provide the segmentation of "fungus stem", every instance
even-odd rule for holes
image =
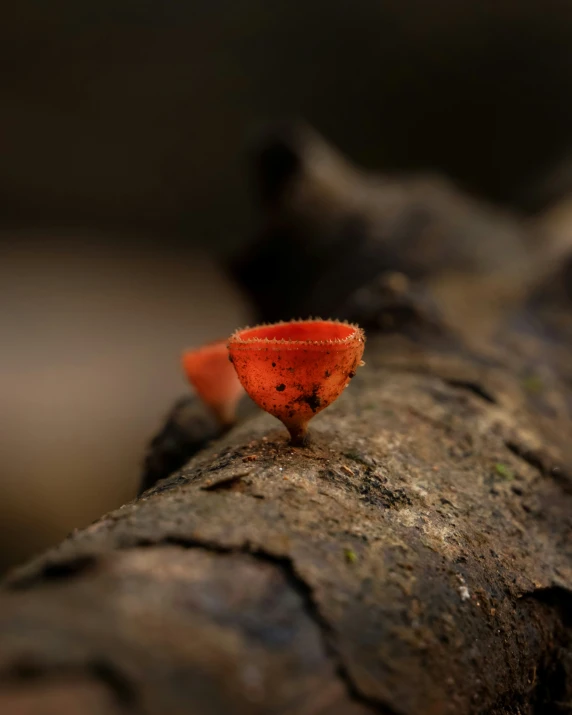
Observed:
[[[288,430],[291,438],[290,443],[292,446],[301,447],[308,445],[308,438],[307,423],[301,424],[288,426]]]

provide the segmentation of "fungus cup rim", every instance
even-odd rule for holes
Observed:
[[[356,343],[365,342],[365,333],[359,325],[345,321],[331,319],[309,318],[307,319],[296,319],[288,321],[279,321],[272,323],[263,323],[252,326],[248,326],[235,330],[228,340],[227,347],[236,349],[263,348],[290,349],[302,349],[310,347],[321,347],[338,348],[351,347]],[[240,337],[243,333],[265,327],[272,328],[280,326],[294,325],[295,324],[345,326],[353,329],[351,333],[344,338],[335,338],[323,340],[297,340],[286,338],[263,338],[259,337],[247,338]]]

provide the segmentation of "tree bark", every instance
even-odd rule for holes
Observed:
[[[570,696],[571,523],[572,499],[567,473],[531,416],[530,397],[514,362],[416,343],[398,334],[375,336],[367,346],[366,364],[340,400],[311,422],[312,443],[306,448],[290,448],[284,431],[268,415],[251,418],[198,455],[181,471],[11,575],[0,597],[0,665],[3,675],[0,702],[4,713],[237,713],[347,714],[378,713],[565,713]],[[563,428],[562,419],[551,417],[554,428]]]
[[[572,710],[572,490],[570,450],[572,390],[572,317],[565,270],[503,318],[494,339],[475,344],[444,322],[423,285],[390,275],[363,285],[347,303],[347,311],[368,329],[365,364],[339,400],[311,421],[309,445],[297,449],[288,444],[286,431],[267,415],[253,415],[203,449],[215,429],[196,408],[182,405],[154,444],[158,457],[148,459],[147,485],[174,468],[186,453],[198,452],[181,470],[158,482],[139,499],[106,516],[11,575],[0,592],[0,712],[5,713],[192,715],[454,715],[555,715]],[[452,303],[475,300],[470,281],[459,280]],[[441,235],[449,239],[466,225],[456,219]],[[178,420],[194,425],[191,437]]]

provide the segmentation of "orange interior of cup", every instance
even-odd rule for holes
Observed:
[[[356,334],[356,327],[348,324],[331,321],[293,321],[293,322],[259,326],[239,331],[235,334],[240,340],[283,340],[304,342],[308,341],[315,342],[345,340]]]

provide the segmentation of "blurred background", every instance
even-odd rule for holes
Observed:
[[[4,8],[0,32],[0,396],[0,569],[21,560],[134,496],[145,446],[175,398],[188,390],[178,368],[181,349],[222,336],[248,320],[249,308],[219,266],[251,237],[257,222],[246,147],[266,121],[287,117],[304,118],[363,167],[383,171],[430,169],[447,174],[468,191],[529,215],[544,210],[572,188],[572,4],[561,0],[383,0],[136,0],[54,0],[50,3],[22,0]]]

